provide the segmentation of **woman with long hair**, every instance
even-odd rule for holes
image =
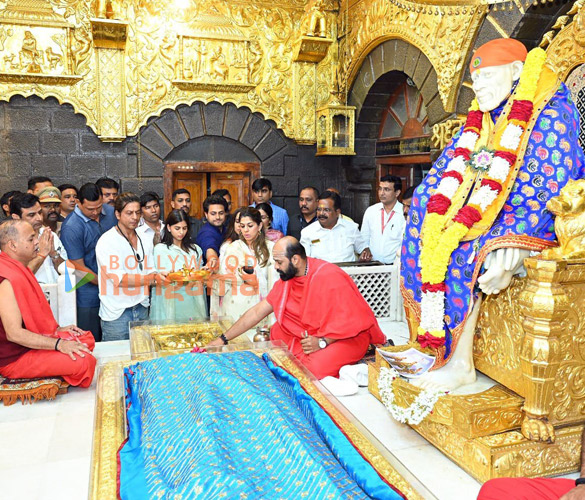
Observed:
[[[280,239],[284,237],[284,234],[280,231],[271,227],[273,220],[273,211],[271,205],[268,203],[258,203],[255,208],[260,212],[266,236],[269,240],[275,243]]]
[[[240,225],[240,216],[242,211],[246,209],[246,207],[239,207],[233,214],[228,224],[222,245],[220,248],[220,253],[222,252],[221,248],[225,248],[228,244],[234,241],[239,239],[241,234]]]
[[[240,213],[240,220],[239,224],[241,235],[239,239],[234,241],[228,245],[220,256],[220,273],[225,278],[219,284],[218,294],[222,297],[220,314],[236,320],[251,307],[265,298],[273,285],[278,276],[274,268],[274,262],[272,256],[273,243],[266,239],[260,212],[252,207],[245,207]],[[265,321],[266,325],[274,323],[274,318],[271,314]],[[253,340],[255,330],[247,331],[248,340]]]
[[[198,270],[201,266],[202,260],[202,249],[192,241],[190,231],[190,219],[188,214],[181,210],[172,210],[166,218],[161,241],[154,249],[154,256],[155,266],[158,271],[178,272],[184,269]],[[173,282],[158,287],[153,292],[150,315],[150,319],[155,321],[170,320],[182,322],[191,320],[204,319],[207,315],[205,289],[203,283],[199,281],[192,281],[187,283]]]
[[[240,214],[247,207],[239,207],[232,215],[229,220],[224,238],[219,250],[220,260],[221,263],[221,258],[229,244],[239,239],[241,234],[240,225]],[[210,315],[214,316],[222,314],[220,303],[222,298],[219,294],[220,289],[218,280],[214,280],[213,283],[210,300]]]

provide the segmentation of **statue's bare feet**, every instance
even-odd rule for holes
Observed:
[[[474,383],[476,380],[476,374],[473,364],[465,363],[460,360],[453,360],[443,367],[425,374],[418,378],[411,380],[411,383],[423,389],[438,390],[448,392],[452,392],[462,386]]]
[[[555,434],[554,427],[545,419],[537,419],[526,416],[522,423],[521,431],[524,437],[532,441],[539,441],[549,443],[554,443],[555,439]]]

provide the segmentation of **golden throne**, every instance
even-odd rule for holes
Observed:
[[[491,388],[475,394],[445,396],[439,399],[432,414],[413,428],[481,482],[496,477],[539,476],[565,474],[579,469],[581,440],[585,417],[585,261],[549,261],[530,257],[525,261],[528,277],[514,280],[509,288],[497,296],[490,296],[483,302],[474,343],[474,361],[478,370],[498,383]],[[411,405],[420,390],[398,378],[394,383],[396,402],[401,406]],[[370,366],[369,391],[379,398],[377,379],[381,367],[389,365],[377,354],[376,363]]]
[[[474,394],[444,396],[438,400],[431,414],[413,428],[478,480],[483,481],[497,477],[531,477],[559,475],[579,470],[582,434],[585,423],[585,259],[564,260],[560,258],[551,260],[539,257],[525,259],[526,278],[515,278],[509,288],[496,296],[489,296],[482,305],[474,341],[474,360],[476,369],[497,382],[493,387]],[[577,72],[585,72],[585,9],[579,1],[565,20],[559,32],[545,35],[543,45],[547,45],[548,62],[565,81]],[[405,407],[411,405],[421,390],[397,378],[393,384],[396,404]],[[370,365],[369,389],[379,400],[378,377],[382,366],[390,366],[378,353],[375,363]]]

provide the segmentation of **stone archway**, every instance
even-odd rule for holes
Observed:
[[[444,110],[438,91],[436,71],[426,56],[417,48],[401,40],[389,40],[375,47],[366,57],[353,83],[348,100],[349,104],[356,106],[356,129],[355,146],[356,156],[345,161],[345,167],[349,190],[352,194],[353,212],[359,221],[365,210],[373,201],[373,190],[376,166],[375,161],[375,146],[383,112],[396,85],[394,75],[401,72],[412,80],[421,93],[427,110],[430,126],[447,118],[451,114]]]
[[[222,105],[218,103],[205,104],[197,102],[189,106],[183,105],[173,110],[167,110],[159,117],[151,120],[136,139],[136,155],[141,155],[139,176],[145,188],[152,182],[157,183],[156,191],[160,191],[162,186],[161,178],[163,170],[163,164],[167,161],[233,162],[252,161],[260,163],[261,175],[270,179],[272,183],[275,203],[293,212],[298,211],[298,190],[306,185],[313,185],[320,190],[330,185],[340,186],[342,175],[339,158],[325,157],[315,158],[315,146],[300,146],[290,139],[270,120],[266,120],[259,114],[253,113],[247,108],[239,108],[231,104]]]

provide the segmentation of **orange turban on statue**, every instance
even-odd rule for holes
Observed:
[[[517,40],[504,38],[491,40],[480,47],[474,53],[469,66],[471,72],[481,68],[503,65],[518,61],[524,62],[527,56],[527,50],[523,43]]]

